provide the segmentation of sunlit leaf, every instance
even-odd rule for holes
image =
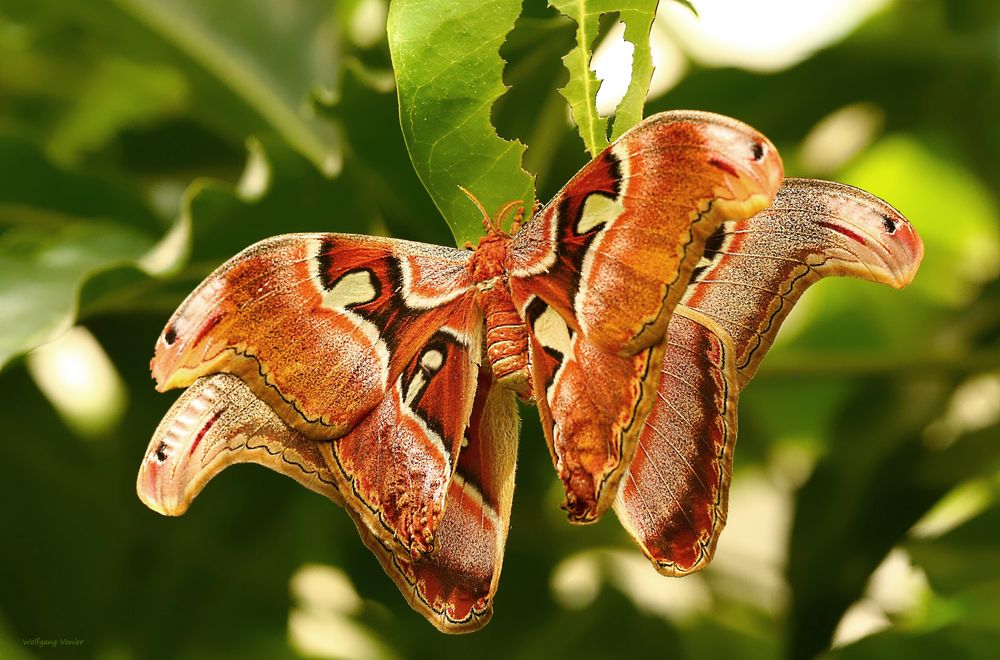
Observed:
[[[572,115],[585,146],[591,156],[595,156],[608,144],[607,119],[599,115],[596,108],[596,98],[600,83],[591,67],[594,42],[597,36],[600,16],[611,9],[604,6],[612,3],[589,0],[553,0],[549,3],[576,23],[576,44],[562,59],[570,75],[568,83],[560,91],[570,105]]]
[[[564,81],[567,74],[560,57],[573,46],[574,24],[563,16],[557,15],[545,18],[522,15],[504,45],[501,55],[509,63],[504,72],[504,81],[512,87],[495,105],[492,117],[499,134],[506,136],[519,136],[527,146],[524,164],[527,170],[536,174],[537,197],[544,198],[564,184],[570,174],[582,165],[584,156],[577,141],[570,143],[568,151],[580,152],[579,156],[564,162],[559,159],[568,140],[569,128],[566,115],[566,102],[557,89]]]
[[[45,138],[54,131],[67,130],[89,147],[110,130],[150,117],[151,94],[164,95],[172,102],[156,108],[161,114],[183,110],[206,122],[238,144],[250,132],[275,132],[327,174],[334,174],[342,163],[338,133],[328,119],[315,116],[312,98],[332,98],[336,86],[340,49],[336,7],[320,0],[308,0],[292,4],[255,0],[235,6],[222,0],[97,0],[85,3],[66,3],[59,0],[8,0],[2,10],[10,16],[11,34],[20,38],[7,45],[0,37],[0,53],[6,44],[18,57],[14,61],[30,65],[2,78],[14,79],[20,88],[31,89],[33,73],[48,82],[35,92],[52,108],[18,108],[26,122],[39,125]],[[126,89],[114,88],[107,99],[99,96],[100,76],[108,66]],[[122,59],[133,69],[149,68],[150,79],[131,84],[122,80]],[[158,85],[143,98],[134,98],[151,84]],[[183,97],[171,92],[181,78]],[[111,112],[96,112],[100,104],[113,107]],[[31,45],[26,53],[22,41]]]
[[[0,364],[4,364],[17,354],[30,349],[53,338],[70,327],[75,317],[77,292],[86,277],[102,269],[125,262],[138,260],[153,244],[150,237],[114,224],[88,223],[68,226],[55,231],[13,230],[6,232],[0,240]]]
[[[467,0],[437,4],[431,12],[426,3],[418,0],[398,0],[391,5],[388,21],[388,32],[399,97],[401,127],[415,169],[454,234],[458,246],[482,235],[482,215],[458,187],[468,188],[491,212],[508,201],[521,199],[530,210],[534,198],[532,178],[520,168],[525,146],[499,138],[490,122],[491,107],[506,89],[502,81],[503,63],[498,52],[520,11],[520,1]]]
[[[653,70],[650,42],[650,32],[659,0],[633,0],[626,2],[616,2],[609,0],[553,0],[549,3],[576,23],[576,44],[562,59],[570,75],[568,84],[559,91],[570,104],[571,112],[588,152],[594,156],[608,144],[607,119],[599,115],[596,106],[596,97],[601,84],[591,66],[594,41],[597,37],[600,17],[605,13],[616,12],[625,25],[624,38],[633,45],[631,80],[625,95],[618,107],[612,137],[616,138],[640,121]]]
[[[617,109],[611,137],[614,140],[642,119],[644,106],[653,72],[653,64],[650,46],[650,32],[659,2],[655,0],[633,2],[629,7],[622,9],[619,17],[625,24],[624,38],[633,45],[631,80],[625,95]]]

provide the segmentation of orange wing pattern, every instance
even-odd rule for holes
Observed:
[[[615,505],[616,515],[661,573],[669,575],[681,575],[701,568],[710,560],[725,520],[737,421],[737,393],[734,349],[726,331],[698,312],[679,306],[670,322],[665,356],[660,366],[662,374],[653,410],[647,418],[633,459],[623,479]]]
[[[417,561],[403,560],[370,531],[354,509],[347,507],[362,537],[410,604],[443,632],[469,632],[488,622],[502,561],[511,505],[518,425],[512,392],[490,386],[487,372],[477,400],[467,448],[459,462],[457,478],[450,483],[448,506],[438,533],[445,542],[433,554]],[[238,378],[224,373],[198,379],[177,401],[160,424],[148,448],[137,481],[137,494],[147,506],[166,515],[182,515],[206,484],[227,466],[239,463],[258,463],[290,477],[338,504],[343,504],[335,477],[319,454],[319,445],[291,429]]]
[[[650,117],[630,130],[588,164],[513,238],[506,264],[515,305],[522,311],[535,295],[563,316],[568,324],[606,352],[630,356],[661,341],[670,315],[702,253],[705,241],[727,218],[749,217],[769,205],[782,180],[782,165],[776,150],[764,136],[745,124],[713,113],[667,112]]]
[[[682,301],[670,323],[667,354],[663,361],[657,402],[644,427],[637,450],[614,507],[619,518],[660,572],[678,576],[701,568],[710,561],[725,521],[736,428],[737,395],[752,377],[787,314],[806,288],[824,276],[845,275],[901,287],[912,281],[924,253],[920,238],[902,215],[879,198],[846,185],[806,179],[789,179],[784,183],[770,208],[747,220],[728,222],[713,235]]]
[[[294,429],[315,440],[339,439],[320,445],[343,498],[373,534],[404,557],[429,552],[471,412],[481,351],[482,320],[467,273],[468,252],[385,239],[333,234],[285,235],[256,244],[220,267],[179,308],[158,341],[152,370],[162,388],[185,384],[204,373],[229,372],[239,376]]]
[[[627,358],[604,352],[580,334],[573,331],[553,309],[537,300],[529,308],[531,370],[538,409],[555,466],[566,492],[565,508],[571,522],[592,523],[608,506],[606,499],[614,496],[623,471],[619,466],[627,466],[644,417],[652,405],[659,376],[656,367],[662,358],[664,345],[660,343]]]
[[[378,556],[408,602],[444,632],[470,632],[486,624],[492,613],[492,599],[498,584],[509,523],[513,495],[519,421],[514,395],[511,391],[496,385],[485,368],[480,375],[480,383],[465,447],[449,487],[446,508],[438,530],[438,543],[435,552],[416,561],[391,555],[378,538],[362,533],[363,542]]]
[[[334,474],[343,497],[374,534],[401,556],[417,557],[432,550],[434,543],[434,533],[444,509],[445,499],[455,466],[459,459],[476,392],[482,340],[482,320],[473,307],[456,309],[456,317],[430,337],[410,361],[386,396],[372,412],[340,439],[320,444],[320,451]]]
[[[707,113],[673,112],[652,116],[621,137],[575,176],[513,239],[506,264],[513,301],[527,324],[533,389],[556,470],[563,481],[570,521],[594,522],[613,502],[621,475],[632,460],[641,424],[652,407],[659,375],[654,367],[663,356],[663,339],[668,320],[702,254],[706,240],[726,218],[746,218],[769,204],[780,182],[783,170],[775,148],[755,130],[734,120]]]
[[[213,272],[178,308],[158,340],[151,368],[160,390],[188,386],[201,375],[226,371],[239,376],[292,427],[315,439],[339,438],[379,404],[418,350],[453,314],[455,308],[470,305],[466,268],[468,253],[446,248],[373,237],[332,234],[301,234],[274,237],[251,246]]]

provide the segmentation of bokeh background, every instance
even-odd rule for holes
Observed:
[[[713,565],[683,580],[658,577],[611,516],[587,528],[568,526],[558,506],[561,495],[533,410],[525,408],[513,520],[494,618],[484,630],[464,637],[443,637],[409,608],[359,540],[347,514],[291,481],[255,466],[233,468],[211,483],[185,517],[167,520],[144,508],[134,494],[134,478],[149,436],[175,396],[155,394],[147,368],[154,340],[182,297],[219,262],[260,237],[304,230],[370,232],[449,245],[451,235],[413,173],[400,134],[386,39],[384,0],[86,0],[0,0],[0,564],[0,657],[191,658],[226,657],[617,657],[648,653],[661,657],[990,657],[1000,646],[1000,218],[1000,5],[993,0],[694,0],[699,16],[665,0],[653,31],[657,71],[647,111],[694,107],[733,115],[761,129],[780,147],[789,174],[842,180],[879,194],[907,215],[925,239],[926,258],[916,281],[902,293],[857,281],[823,281],[805,295],[742,401],[730,515]],[[493,109],[501,136],[522,139],[544,200],[586,160],[557,88],[565,81],[559,58],[573,44],[573,25],[530,0],[503,49],[511,91]],[[595,67],[605,80],[599,102],[611,108],[627,81],[630,52],[611,16],[604,22]]]

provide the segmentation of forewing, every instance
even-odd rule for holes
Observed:
[[[177,310],[159,338],[151,367],[160,390],[186,386],[205,373],[228,372],[239,376],[292,427],[317,440],[342,436],[377,406],[417,352],[456,311],[472,304],[466,271],[468,252],[384,238],[335,234],[295,234],[271,238],[251,246],[221,266],[200,285]]]
[[[620,478],[631,460],[643,420],[653,405],[659,366],[664,347],[662,342],[626,358],[604,351],[567,325],[560,314],[537,298],[528,308],[529,348],[533,389],[547,443],[566,495],[563,505],[573,523],[594,522],[613,502]]]
[[[505,263],[516,307],[523,313],[535,296],[560,313],[571,327],[606,352],[629,356],[661,342],[668,319],[703,251],[704,242],[726,218],[750,217],[769,203],[782,179],[782,166],[775,148],[755,130],[734,120],[709,113],[669,112],[650,117],[622,136],[586,166],[514,237]]]
[[[377,407],[345,435],[334,441],[321,444],[321,452],[336,479],[347,505],[358,514],[371,532],[403,557],[416,557],[430,552],[435,543],[434,534],[444,508],[445,499],[471,415],[476,391],[482,341],[482,319],[478,309],[469,306],[456,309],[454,317],[432,335],[414,355]]]
[[[458,471],[449,488],[448,505],[438,533],[443,542],[436,552],[418,562],[403,560],[368,531],[367,525],[353,509],[347,508],[360,533],[409,603],[443,632],[473,631],[488,622],[500,569],[511,507],[518,421],[512,393],[485,383],[479,390],[468,436],[468,446],[459,461]],[[291,477],[338,504],[343,503],[333,474],[319,453],[319,444],[292,430],[238,378],[223,373],[198,379],[177,401],[155,432],[137,478],[138,497],[149,507],[166,515],[181,515],[205,485],[224,468],[237,463],[258,463]]]
[[[669,575],[682,575],[702,568],[711,558],[725,520],[732,463],[732,450],[737,428],[737,400],[735,355],[727,333],[704,315],[678,306],[670,322],[655,405],[645,421],[634,456],[619,489],[614,512],[660,572]]]

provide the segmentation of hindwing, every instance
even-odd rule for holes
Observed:
[[[729,221],[712,236],[682,301],[713,319],[731,335],[738,354],[737,361],[741,388],[749,382],[777,334],[778,329],[804,291],[819,279],[829,276],[849,276],[901,288],[912,280],[923,256],[923,245],[911,224],[894,208],[874,195],[844,184],[811,179],[789,178],[784,182],[771,207],[749,219]]]
[[[732,448],[736,438],[737,410],[735,354],[727,332],[698,312],[679,306],[670,321],[666,351],[659,368],[661,375],[653,409],[645,420],[635,453],[617,495],[615,510],[619,519],[660,572],[669,575],[681,575],[701,568],[710,560],[725,520],[732,463]]]
[[[347,508],[362,537],[411,605],[444,632],[469,632],[488,622],[503,556],[511,506],[518,425],[513,393],[493,385],[489,373],[484,371],[466,441],[468,445],[459,460],[456,477],[449,485],[448,504],[438,531],[443,542],[435,552],[416,561],[402,558],[372,532],[355,509]],[[159,426],[149,446],[137,480],[137,494],[147,506],[166,515],[182,515],[209,480],[225,468],[236,463],[257,463],[293,478],[336,503],[343,504],[336,476],[320,455],[319,444],[290,429],[247,385],[232,375],[220,374],[199,378],[176,402]]]
[[[338,483],[343,497],[375,536],[401,556],[416,557],[430,551],[434,544],[434,534],[442,513],[452,476],[459,460],[476,393],[482,341],[482,319],[477,308],[469,306],[455,308],[455,317],[430,337],[413,356],[387,394],[373,411],[341,438],[320,444],[320,450]]]
[[[289,429],[270,407],[258,398],[242,380],[229,374],[217,374],[200,378],[181,394],[161,421],[153,435],[140,468],[136,484],[137,494],[145,505],[163,515],[178,516],[183,514],[208,482],[228,466],[241,463],[257,463],[290,477],[311,490],[326,496],[338,504],[344,504],[332,475],[319,456],[317,443]]]
[[[362,533],[362,538],[379,559],[408,602],[440,630],[447,632],[470,632],[486,624],[492,613],[492,600],[498,584],[509,524],[513,493],[519,423],[515,398],[511,391],[494,383],[487,368],[480,373],[480,382],[464,448],[448,491],[446,508],[438,530],[435,551],[415,561],[393,554],[380,539]]]
[[[728,222],[712,236],[682,300],[669,324],[667,352],[663,359],[657,401],[647,419],[615,506],[618,517],[656,567],[667,575],[680,575],[703,568],[710,561],[725,521],[737,420],[737,395],[752,377],[787,314],[806,288],[824,276],[845,275],[901,287],[912,281],[924,252],[920,238],[902,215],[879,198],[846,185],[806,179],[788,179],[781,187],[772,206],[751,218]]]

